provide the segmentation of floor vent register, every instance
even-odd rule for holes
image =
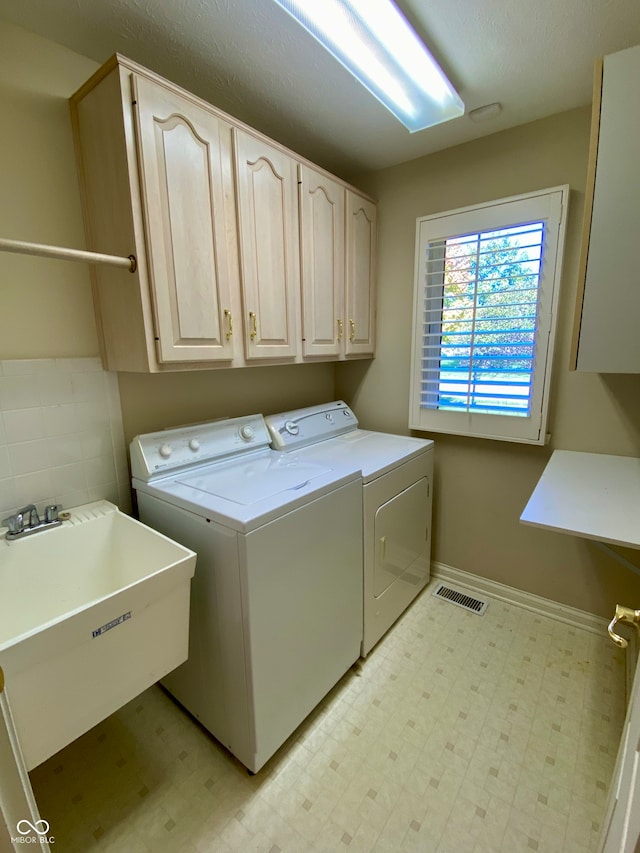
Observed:
[[[488,607],[488,602],[470,596],[460,591],[442,584],[438,584],[433,594],[434,596],[448,601],[469,611],[482,616]]]

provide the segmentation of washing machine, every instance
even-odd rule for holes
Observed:
[[[140,520],[197,551],[197,564],[192,584],[189,659],[161,682],[165,688],[251,771],[256,773],[359,657],[362,632],[362,490],[359,470],[352,464],[318,462],[275,454],[270,448],[270,437],[261,414],[141,435],[131,442],[132,473]]]
[[[361,655],[365,657],[426,585],[430,574],[431,526],[433,490],[434,443],[430,440],[359,429],[356,415],[342,400],[265,417],[272,440],[272,447],[286,456],[315,464],[336,465],[353,463],[361,470],[363,499],[363,632]]]

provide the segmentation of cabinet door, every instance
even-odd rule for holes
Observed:
[[[149,269],[155,317],[158,358],[160,362],[231,360],[233,353],[231,291],[239,285],[232,277],[228,254],[225,207],[233,193],[229,127],[207,111],[168,89],[140,77],[134,79],[135,113]]]
[[[594,181],[592,210],[587,194],[587,212],[591,215],[586,221],[583,247],[584,289],[582,304],[579,296],[576,329],[578,333],[577,370],[610,373],[640,373],[640,335],[637,330],[640,313],[640,294],[637,251],[640,239],[640,102],[638,95],[640,84],[640,45],[605,57],[599,116],[597,112],[598,88],[594,100],[594,121],[599,120],[599,129],[592,139],[592,156],[596,161],[590,165],[590,176]]]
[[[245,327],[245,354],[247,359],[294,357],[298,352],[296,310],[300,278],[299,267],[297,193],[297,163],[285,153],[264,141],[234,128],[240,253]]]
[[[346,259],[346,303],[347,317],[345,347],[345,354],[373,354],[375,349],[375,265],[376,243],[376,207],[372,202],[350,191],[347,192]]]
[[[608,801],[599,842],[596,853],[637,853],[640,847],[640,661],[636,668],[634,681],[628,704],[627,713],[612,780],[609,788]]]
[[[302,336],[304,356],[338,356],[344,339],[345,320],[344,311],[344,271],[345,267],[344,228],[345,188],[325,175],[305,165],[300,165],[301,262],[302,280]]]

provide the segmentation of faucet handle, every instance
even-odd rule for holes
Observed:
[[[62,506],[58,504],[53,504],[45,507],[45,514],[44,519],[45,523],[50,523],[59,520],[59,512],[62,508]]]
[[[19,512],[0,521],[0,526],[7,527],[10,533],[18,533],[22,531],[24,522],[22,513]]]

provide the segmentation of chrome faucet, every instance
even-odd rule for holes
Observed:
[[[1,525],[9,528],[6,537],[8,541],[62,524],[59,514],[60,506],[56,504],[45,507],[45,515],[42,521],[34,504],[29,504],[16,512],[15,514],[6,518],[0,522]]]

